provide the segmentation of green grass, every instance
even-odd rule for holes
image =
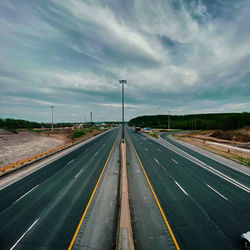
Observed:
[[[73,132],[72,139],[74,140],[83,136],[88,133],[90,133],[94,130],[100,130],[100,128],[98,127],[92,127],[90,128],[82,129],[78,129]]]
[[[78,129],[80,130],[75,130],[73,133],[72,138],[73,140],[81,137],[87,133],[84,129]]]

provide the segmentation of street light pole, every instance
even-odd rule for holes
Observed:
[[[170,130],[170,111],[168,111],[168,130]]]
[[[52,134],[53,132],[53,110],[55,106],[51,106],[52,112]]]
[[[119,83],[122,84],[122,139],[124,139],[124,84],[128,83],[127,82],[126,80],[119,80]]]

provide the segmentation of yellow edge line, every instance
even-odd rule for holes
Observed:
[[[145,170],[137,153],[135,148],[129,135],[128,134],[129,139],[134,150],[141,167],[148,183],[151,190],[156,201],[161,213],[163,217],[167,227],[173,240],[175,245],[177,249],[178,250],[180,250],[180,248],[173,233],[171,228],[166,217],[160,204],[158,199],[150,182]]]
[[[116,143],[119,133],[118,134],[114,143],[111,150],[106,162],[102,171],[97,182],[92,194],[87,205],[83,214],[76,230],[69,247],[68,246],[68,250],[71,250],[75,241],[77,235],[83,222],[85,216],[92,201],[94,195],[96,191],[100,181],[104,172],[108,162],[110,158]]]

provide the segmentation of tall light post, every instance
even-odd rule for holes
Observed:
[[[124,84],[128,83],[127,82],[126,80],[119,80],[119,83],[122,84],[122,139],[124,139]]]
[[[170,111],[168,111],[168,130],[170,130]]]
[[[53,110],[55,106],[51,106],[52,112],[52,128],[51,126],[52,130],[52,134],[53,132]]]

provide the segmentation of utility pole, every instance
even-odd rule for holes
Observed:
[[[90,121],[92,124],[92,112],[90,112]]]
[[[122,84],[122,139],[124,139],[124,84],[128,83],[127,82],[126,80],[119,80],[119,83]]]
[[[51,126],[52,129],[52,134],[53,132],[53,110],[55,106],[51,106],[52,112],[52,125],[51,123],[52,127]]]
[[[170,130],[170,111],[168,111],[168,130]]]

